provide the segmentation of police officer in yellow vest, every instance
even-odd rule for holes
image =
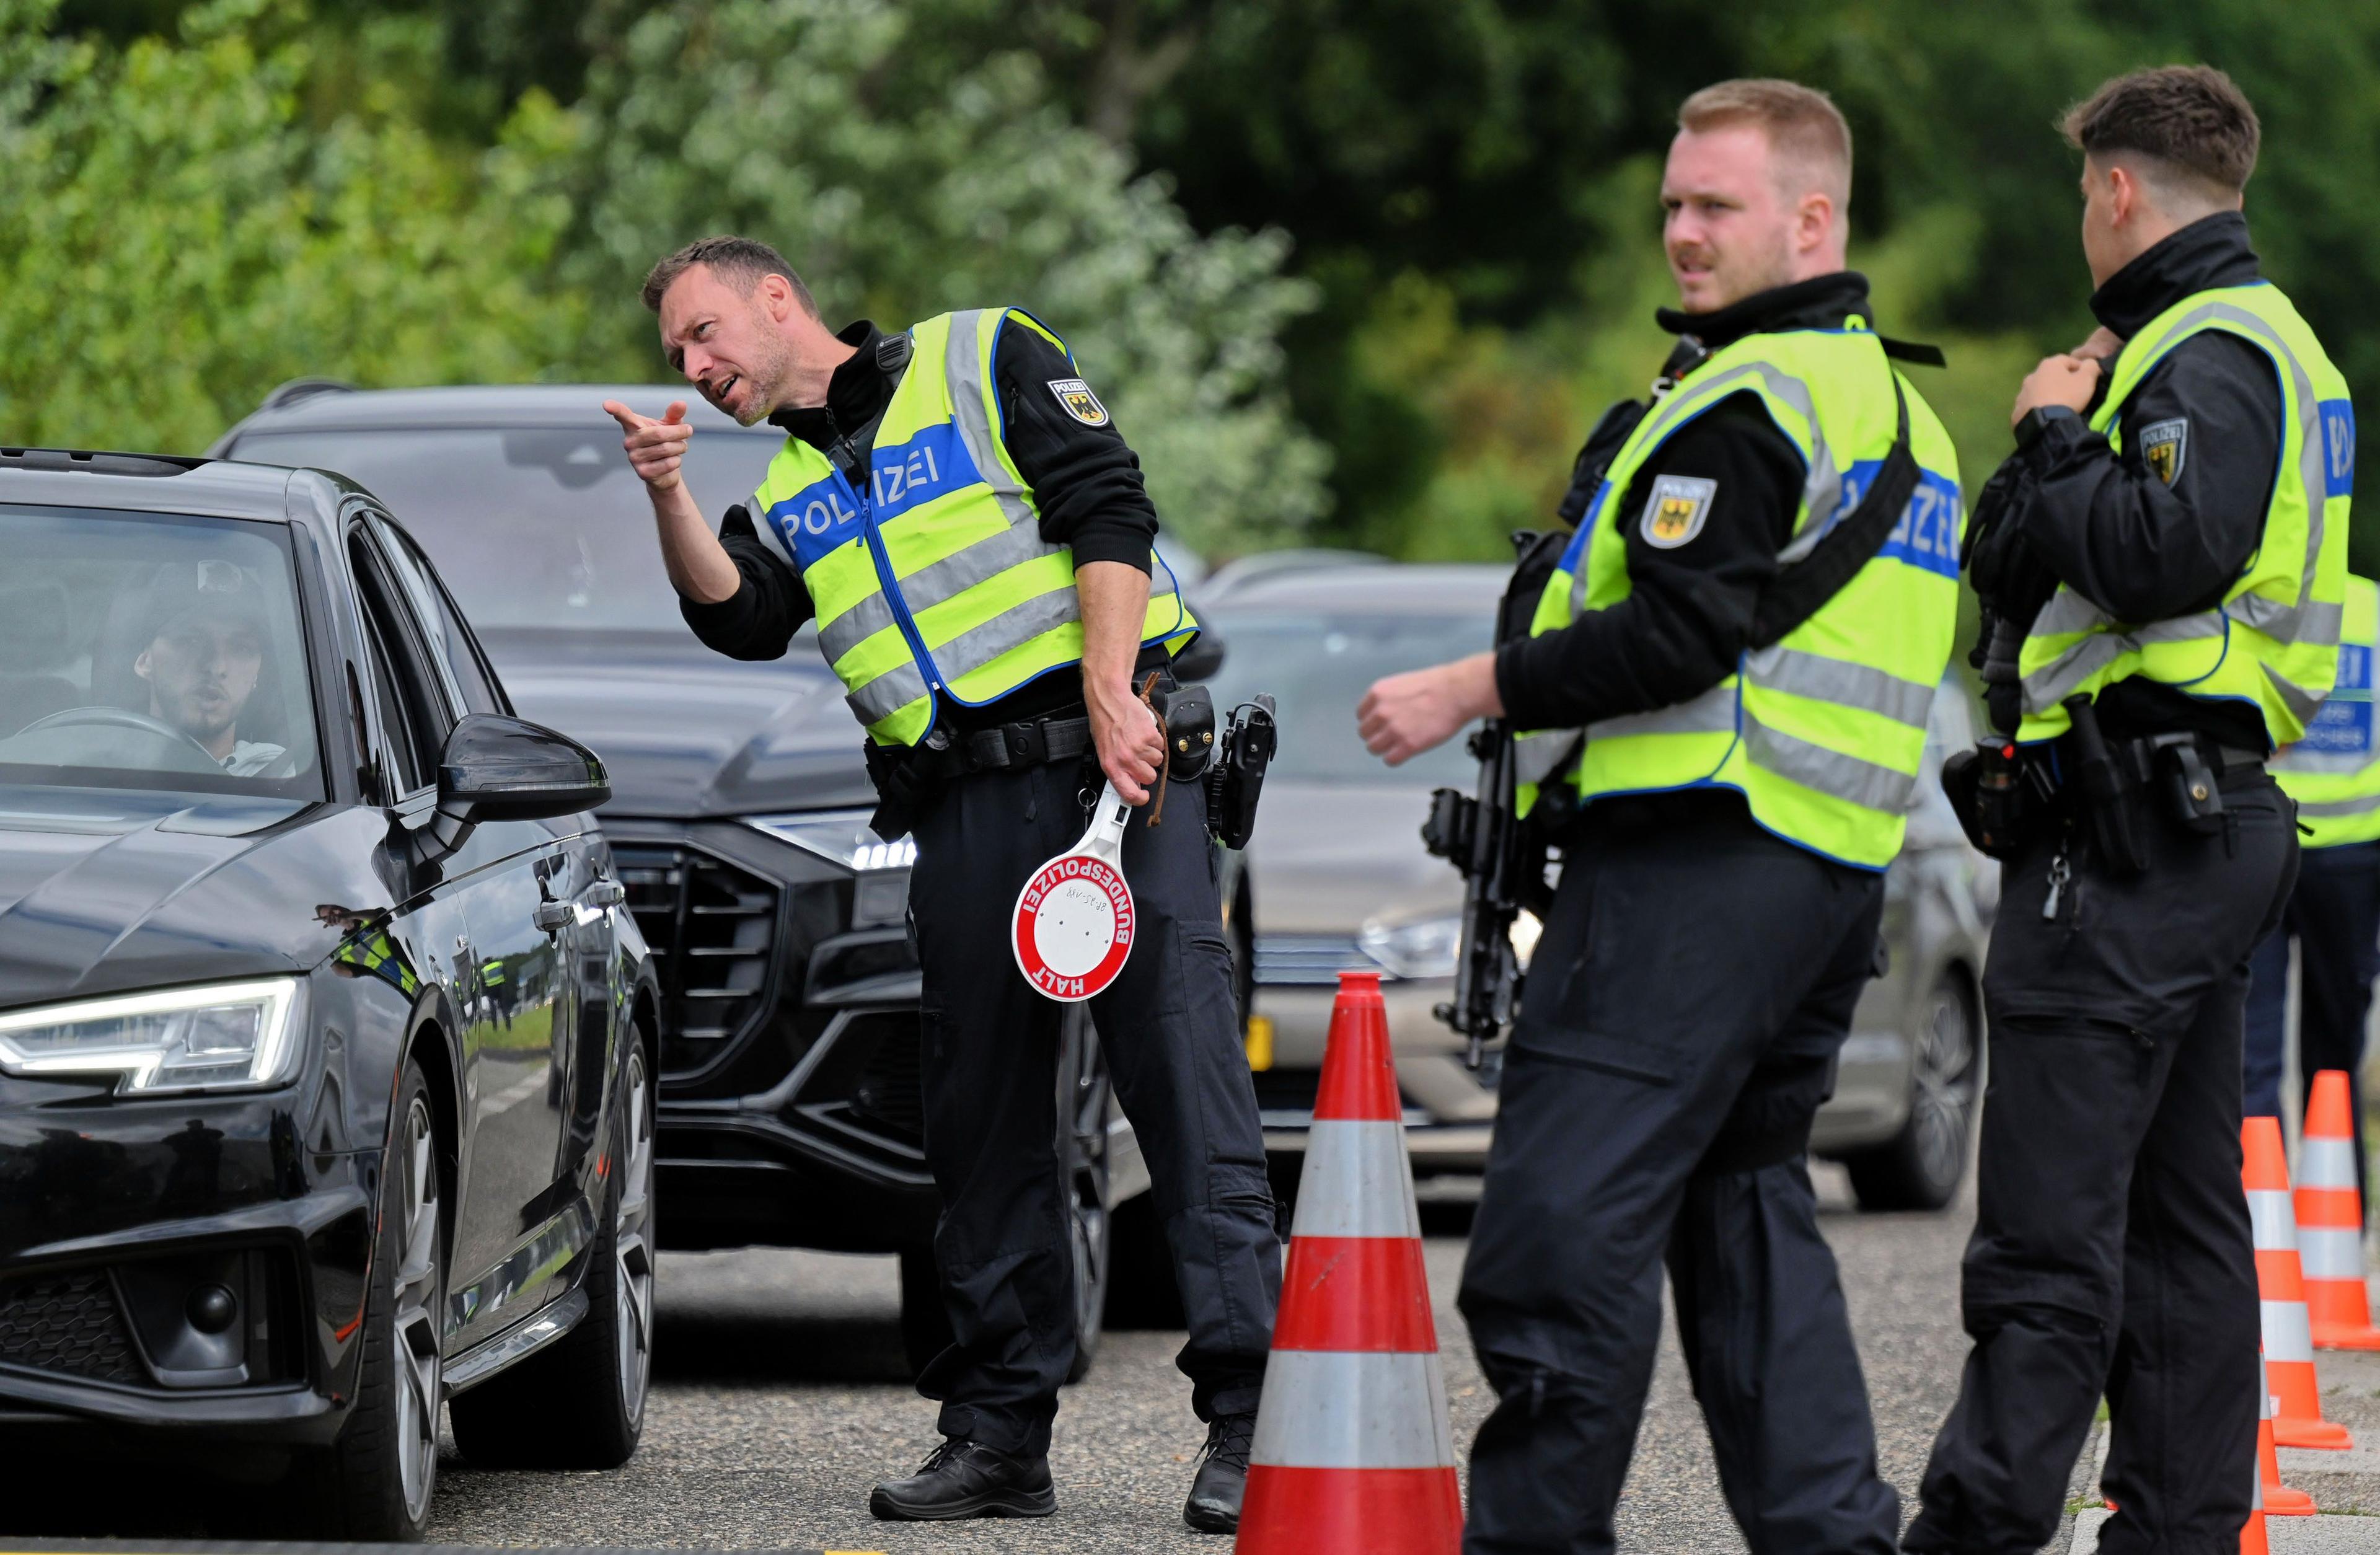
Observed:
[[[2286,988],[2292,941],[2299,949],[2301,1000],[2299,1047],[2301,1104],[2317,1073],[2333,1068],[2347,1073],[2355,1140],[2362,1139],[2360,1073],[2374,978],[2380,975],[2380,747],[2374,732],[2373,657],[2380,634],[2380,588],[2368,578],[2349,577],[2337,677],[2331,693],[2298,739],[2271,762],[2275,775],[2297,806],[2301,831],[2300,872],[2282,923],[2255,953],[2247,1001],[2243,1111],[2250,1115],[2280,1116],[2280,1080],[2286,1047]],[[2369,1197],[2364,1150],[2354,1151],[2358,1178]]]
[[[2259,140],[2254,111],[2227,76],[2206,67],[2165,67],[2112,79],[2068,115],[2065,131],[2082,154],[2082,237],[2101,332],[2080,353],[2047,358],[2024,383],[2013,409],[2019,449],[1978,498],[1973,577],[1989,612],[2006,618],[1984,663],[1998,740],[1945,783],[2005,859],[2004,892],[1985,979],[1991,1044],[1975,1230],[1963,1264],[1963,1316],[1975,1345],[1921,1487],[1925,1508],[1904,1538],[1909,1551],[2033,1551],[2051,1538],[2102,1395],[2112,1414],[2103,1486],[2119,1509],[2099,1535],[2103,1552],[2234,1549],[2250,1507],[2257,1411],[2259,1308],[2249,1212],[2239,1184],[2242,1008],[2251,953],[2279,918],[2299,863],[2292,809],[2265,768],[2269,753],[2301,740],[2331,686],[2341,627],[2353,424],[2343,381],[2284,293],[2260,277],[2240,208]]]
[[[1854,1007],[1876,966],[1886,867],[1899,850],[1932,699],[1953,645],[1961,509],[1951,443],[1873,329],[1864,277],[1844,269],[1851,136],[1825,95],[1785,81],[1744,80],[1707,88],[1684,103],[1663,182],[1667,254],[1685,308],[1659,317],[1684,342],[1673,380],[1604,465],[1528,637],[1488,655],[1378,682],[1358,711],[1366,744],[1395,764],[1489,715],[1528,730],[1522,760],[1540,789],[1567,784],[1584,807],[1505,1057],[1496,1132],[1460,1298],[1481,1364],[1500,1400],[1474,1445],[1467,1552],[1608,1551],[1657,1346],[1665,1260],[1684,1348],[1730,1506],[1752,1551],[1887,1555],[1900,1531],[1898,1497],[1877,1474],[1873,1427],[1832,1257],[1816,1225],[1805,1147]],[[1840,583],[1773,641],[1756,624],[1838,533],[1870,536]]]
[[[1031,870],[1080,837],[1102,773],[1133,806],[1145,806],[1167,761],[1153,714],[1133,694],[1195,636],[1196,626],[1152,543],[1158,526],[1134,456],[1058,336],[1020,309],[990,308],[941,314],[890,335],[863,322],[833,334],[784,258],[759,242],[726,237],[694,243],[658,264],[643,288],[669,358],[711,404],[747,425],[767,419],[789,434],[761,486],[711,534],[679,469],[690,435],[675,411],[658,422],[609,404],[654,504],[665,563],[691,627],[712,648],[738,658],[777,658],[808,619],[867,736],[887,834],[915,828],[910,915],[923,968],[923,1088],[927,1160],[944,1200],[934,1245],[955,1341],[919,1377],[945,1438],[916,1476],[878,1485],[869,1506],[885,1519],[1049,1514],[1056,1506],[1046,1459],[1058,1391],[1076,1355],[1071,1189],[1059,1165],[1056,1060],[1060,1009],[1025,983],[1009,949],[1009,913]],[[1208,1433],[1184,1515],[1206,1532],[1235,1527],[1281,1267],[1256,1103],[1238,1030],[1211,844],[1196,791],[1154,824],[1131,823],[1123,856],[1138,914],[1136,951],[1092,1010],[1116,1085],[1148,1160],[1191,1331],[1180,1361]]]

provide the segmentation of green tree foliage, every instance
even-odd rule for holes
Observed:
[[[391,383],[532,377],[583,329],[578,300],[542,285],[571,213],[558,187],[575,126],[540,94],[523,99],[497,145],[461,155],[437,145],[386,87],[360,90],[326,126],[309,122],[305,98],[322,83],[296,11],[254,0],[225,0],[188,13],[178,43],[146,36],[119,50],[47,35],[45,0],[0,0],[0,442],[184,451],[200,448],[276,382],[312,372]]]
[[[600,315],[614,334],[598,349],[656,359],[652,322],[632,301],[652,261],[694,236],[736,230],[771,241],[800,268],[831,321],[868,315],[895,327],[953,306],[1025,305],[1062,335],[1142,456],[1161,515],[1196,547],[1238,549],[1294,534],[1322,510],[1324,453],[1288,416],[1279,333],[1309,302],[1310,285],[1280,276],[1288,246],[1281,233],[1194,232],[1160,178],[1133,176],[1127,155],[1072,123],[1051,100],[1038,61],[1022,49],[960,54],[937,48],[933,6],[873,0],[725,0],[651,11],[593,71],[580,110],[594,135],[583,169],[582,229],[568,275],[613,305]]]

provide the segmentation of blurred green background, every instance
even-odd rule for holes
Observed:
[[[1885,329],[1948,346],[1952,368],[1916,378],[1958,435],[1971,492],[2006,448],[2006,405],[2032,360],[2088,333],[2072,156],[2049,125],[2103,77],[2141,64],[2206,61],[2231,71],[2259,106],[2266,139],[2248,212],[2269,274],[2291,291],[2362,395],[2380,385],[2373,214],[2380,187],[2380,2],[1785,0],[1724,6],[1655,0],[0,0],[0,442],[187,450],[201,446],[285,378],[321,373],[367,384],[665,377],[635,285],[654,257],[696,235],[736,229],[776,242],[803,272],[833,324],[862,314],[896,326],[949,307],[1019,302],[1060,328],[1142,454],[1169,526],[1216,557],[1290,541],[1364,546],[1414,558],[1499,557],[1507,530],[1542,521],[1596,413],[1645,384],[1668,346],[1649,313],[1670,296],[1658,249],[1659,162],[1683,94],[1730,75],[1784,74],[1832,91],[1858,137],[1852,260],[1874,278]]]

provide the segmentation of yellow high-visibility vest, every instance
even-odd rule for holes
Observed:
[[[2089,424],[2121,451],[2123,409],[2154,367],[2191,335],[2219,330],[2251,343],[2273,360],[2284,398],[2280,456],[2258,549],[2216,608],[2154,623],[2120,623],[2095,602],[2062,584],[2035,618],[2020,652],[2023,715],[2017,737],[2028,743],[2054,738],[2069,726],[2062,701],[2138,674],[2200,699],[2237,700],[2258,707],[2275,748],[2298,740],[2331,687],[2340,638],[2355,427],[2346,383],[2287,297],[2267,283],[2198,292],[2174,304],[2126,344],[2113,366],[2107,395]],[[2192,450],[2185,419],[2143,456],[2162,474],[2165,461],[2221,456],[2221,450]]]
[[[2299,819],[2313,833],[2301,841],[2309,848],[2380,840],[2380,744],[2374,738],[2374,654],[2380,642],[2380,584],[2350,574],[2347,582],[2336,680],[2330,693],[2305,727],[2303,735],[2269,764],[2282,786],[2297,803]]]
[[[965,706],[991,702],[1039,676],[1080,663],[1084,638],[1070,547],[1043,541],[1035,495],[1005,449],[993,359],[1002,325],[1012,317],[1064,349],[1063,342],[1018,309],[985,309],[938,315],[912,328],[913,356],[875,432],[867,490],[856,490],[823,452],[789,436],[751,501],[756,530],[772,541],[798,573],[815,605],[820,651],[846,687],[846,702],[878,744],[914,746],[933,724],[935,690]],[[1167,567],[1152,551],[1152,585],[1141,640],[1178,652],[1198,630]]]
[[[1738,672],[1688,702],[1590,724],[1572,777],[1582,799],[1703,787],[1740,791],[1758,825],[1836,861],[1881,869],[1898,854],[1924,748],[1929,709],[1951,651],[1957,608],[1957,559],[1964,517],[1952,441],[1922,398],[1902,381],[1920,481],[1888,543],[1827,603],[1774,646],[1743,654]],[[1652,540],[1698,522],[1692,504],[1713,495],[1666,479],[1656,482],[1645,512],[1621,509],[1633,480],[1675,432],[1730,394],[1753,393],[1803,458],[1808,477],[1781,563],[1791,566],[1859,503],[1897,439],[1896,372],[1877,338],[1854,316],[1843,327],[1748,335],[1715,354],[1645,415],[1614,458],[1565,558],[1541,596],[1532,633],[1560,630],[1584,612],[1610,608],[1630,595],[1626,532],[1635,527]],[[1524,781],[1541,781],[1576,734],[1560,731],[1524,735],[1519,763]]]

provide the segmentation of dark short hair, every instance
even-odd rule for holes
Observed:
[[[655,264],[643,283],[640,298],[649,310],[658,313],[666,290],[691,267],[704,265],[747,298],[764,275],[776,274],[786,280],[802,310],[815,319],[820,314],[809,289],[781,253],[766,243],[738,236],[722,235],[692,241]]]
[[[2225,72],[2204,65],[2144,68],[2110,80],[2064,115],[2059,127],[2067,140],[2089,156],[2103,157],[2130,153],[2152,160],[2168,172],[2204,186],[2204,192],[2239,196],[2254,170],[2260,141],[2259,119],[2246,96]]]

